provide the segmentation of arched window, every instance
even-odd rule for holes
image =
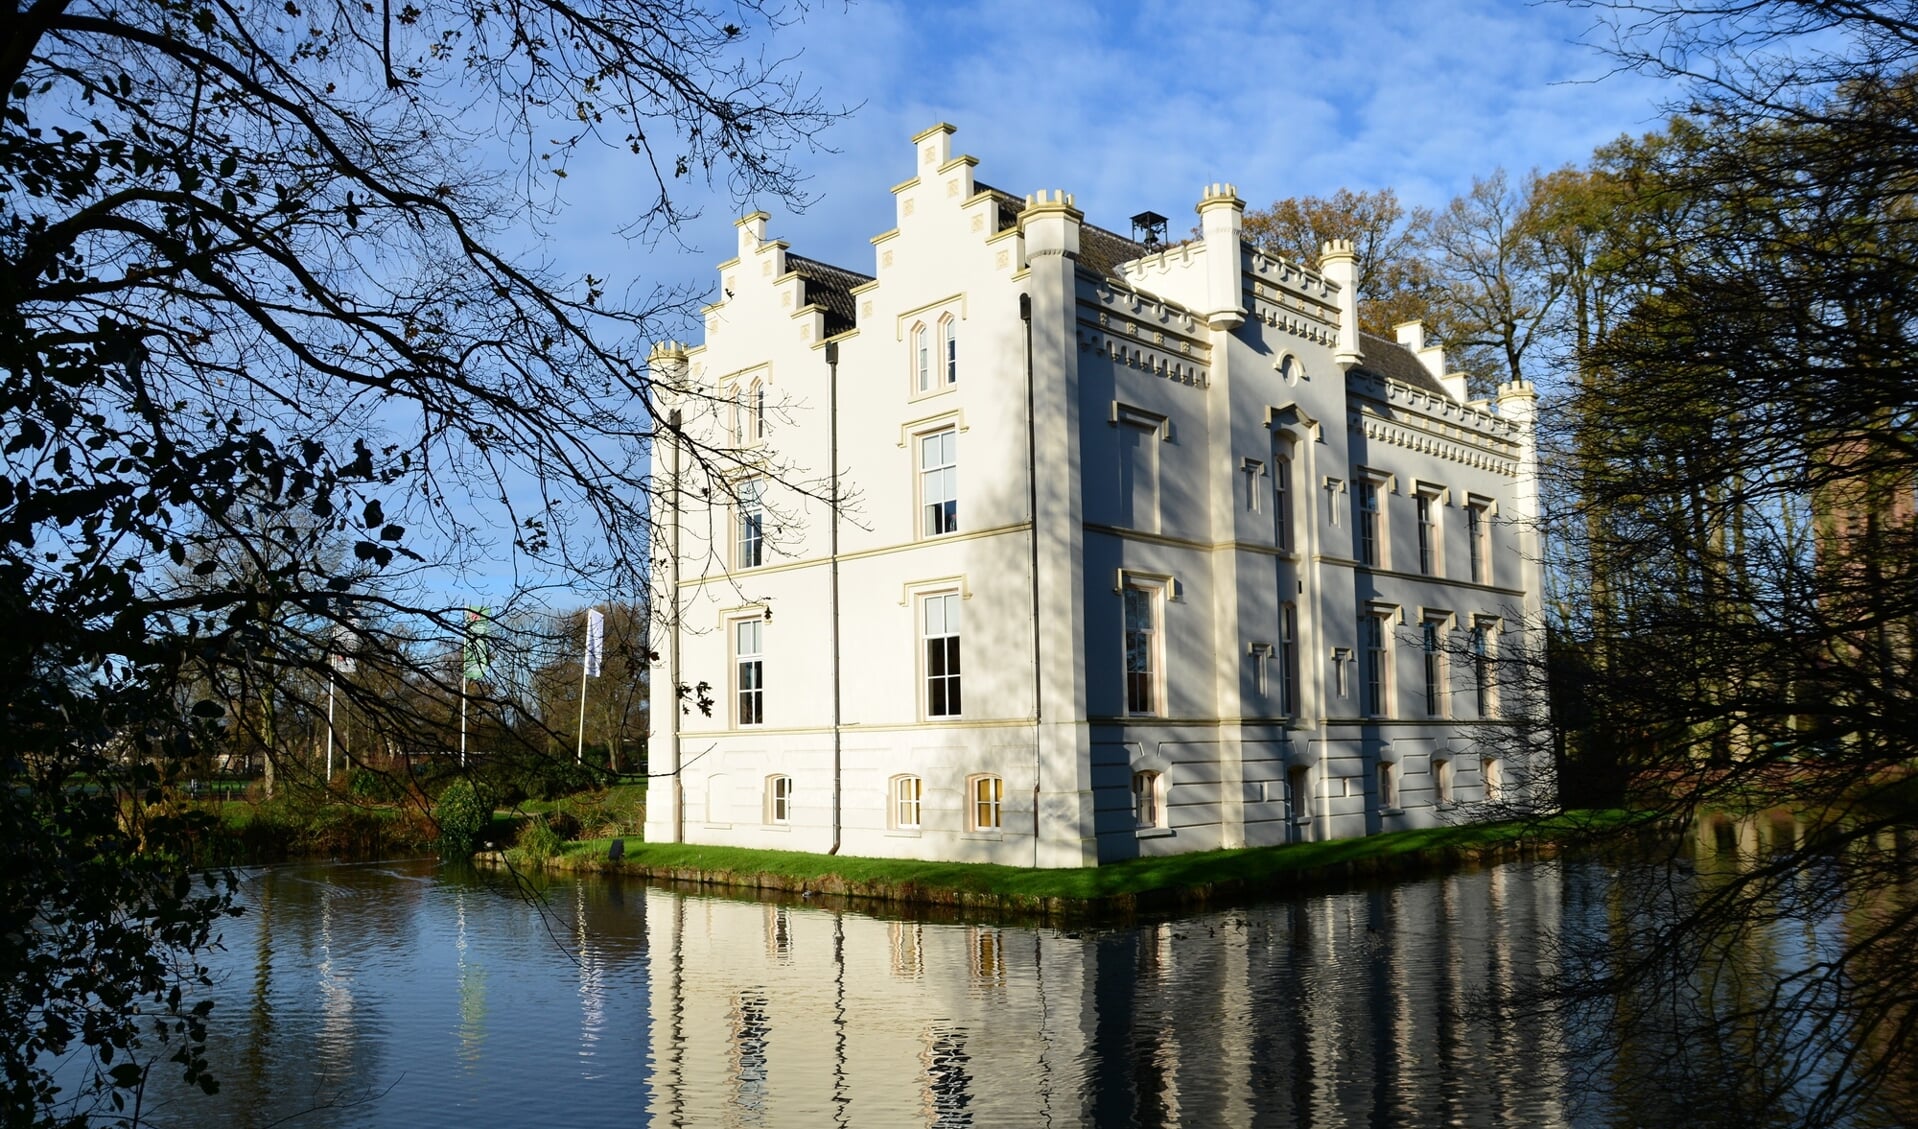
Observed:
[[[751,386],[748,396],[748,416],[747,439],[756,442],[764,439],[766,433],[765,426],[765,410],[766,394],[764,385],[756,380]]]
[[[1432,772],[1436,804],[1443,806],[1453,803],[1453,765],[1451,760],[1435,758],[1432,763]]]
[[[1132,791],[1136,826],[1140,828],[1161,828],[1167,825],[1164,801],[1164,776],[1161,772],[1147,770],[1132,773]]]
[[[942,357],[941,361],[945,384],[949,386],[956,384],[958,374],[957,361],[957,340],[956,319],[949,315],[940,322]]]
[[[917,775],[900,775],[892,778],[890,784],[889,825],[896,829],[916,830],[921,826],[923,782]]]
[[[742,445],[745,440],[744,410],[740,397],[741,393],[736,385],[725,391],[726,411],[726,429],[730,441],[734,446]]]
[[[706,778],[705,817],[708,823],[722,824],[730,822],[730,806],[728,790],[728,777],[724,774],[713,774]]]
[[[970,797],[970,829],[976,831],[996,830],[1002,828],[1002,811],[1004,784],[1002,777],[990,774],[972,776],[968,782],[968,793]]]
[[[1313,817],[1311,770],[1309,766],[1292,765],[1287,769],[1287,789],[1293,819],[1297,822],[1309,822]]]
[[[766,823],[780,825],[789,823],[791,819],[791,812],[793,781],[791,777],[783,774],[767,776],[765,786],[765,807],[764,818]]]
[[[926,326],[920,324],[913,327],[910,337],[915,386],[916,392],[923,393],[931,391],[932,365],[930,335]]]
[[[1504,802],[1503,764],[1501,759],[1494,757],[1484,757],[1481,761],[1481,771],[1483,780],[1484,796],[1486,802],[1495,804]]]

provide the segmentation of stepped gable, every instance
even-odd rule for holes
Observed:
[[[1356,370],[1376,376],[1393,380],[1447,399],[1452,398],[1440,382],[1433,377],[1416,355],[1395,341],[1372,334],[1361,332],[1363,360]]]
[[[805,302],[819,306],[824,310],[824,335],[830,337],[854,328],[856,321],[856,304],[851,292],[852,288],[874,281],[871,277],[787,252],[784,262],[788,270],[798,275],[805,283]]]

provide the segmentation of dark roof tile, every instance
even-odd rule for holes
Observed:
[[[787,269],[797,274],[805,283],[805,303],[821,306],[824,311],[824,333],[829,337],[853,328],[856,323],[856,303],[850,291],[855,287],[871,281],[871,277],[790,253],[785,256]]]
[[[1389,378],[1425,391],[1449,397],[1443,385],[1436,380],[1412,351],[1392,340],[1368,333],[1362,333],[1360,346],[1363,356],[1359,369],[1381,377]]]

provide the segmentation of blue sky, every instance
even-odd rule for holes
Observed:
[[[1593,13],[1572,6],[1499,0],[1323,4],[1223,0],[1207,3],[982,0],[945,4],[866,0],[846,6],[827,0],[772,37],[753,27],[751,47],[797,57],[792,66],[830,103],[854,109],[820,139],[837,152],[798,155],[812,203],[799,215],[775,199],[755,202],[773,214],[772,231],[800,253],[871,274],[871,236],[891,226],[890,186],[913,173],[909,137],[939,120],[958,126],[955,147],[979,158],[978,178],[1013,193],[1064,187],[1095,223],[1126,231],[1128,216],[1148,208],[1170,216],[1175,235],[1189,226],[1203,185],[1231,181],[1254,208],[1285,196],[1392,187],[1407,204],[1441,205],[1497,166],[1516,173],[1580,162],[1605,141],[1657,127],[1674,88],[1630,74],[1609,74],[1609,60],[1587,45]],[[627,218],[629,159],[616,153],[574,164],[564,192],[568,207],[547,248],[564,268],[711,288],[714,263],[732,253],[732,219],[745,210],[720,193],[705,197],[702,216],[679,233],[684,245],[622,246],[606,237]]]
[[[643,175],[624,151],[579,154],[562,186],[563,211],[544,233],[540,254],[562,273],[609,278],[611,295],[664,283],[713,296],[717,262],[734,254],[733,219],[757,205],[772,213],[771,232],[801,254],[873,274],[872,236],[893,225],[890,187],[916,171],[910,137],[940,120],[957,126],[956,148],[979,158],[978,179],[1019,195],[1050,187],[1071,191],[1092,222],[1126,232],[1130,215],[1150,208],[1169,216],[1174,236],[1189,228],[1204,185],[1228,180],[1254,208],[1286,196],[1392,187],[1408,205],[1441,206],[1498,166],[1515,173],[1582,162],[1604,141],[1657,127],[1673,87],[1611,70],[1607,58],[1585,44],[1593,15],[1568,5],[1499,0],[1370,3],[1128,2],[1124,0],[994,0],[941,4],[892,0],[823,1],[772,37],[750,27],[748,49],[788,58],[806,86],[851,113],[819,138],[831,151],[796,155],[812,203],[800,214],[777,200],[735,202],[721,191],[681,197],[703,211],[676,236],[648,244],[622,242],[611,234],[630,222]],[[527,579],[493,574],[471,578],[501,591]],[[673,324],[659,335],[698,340],[690,326]]]

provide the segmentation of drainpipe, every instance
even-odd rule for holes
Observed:
[[[1036,487],[1036,438],[1032,311],[1032,301],[1029,293],[1020,293],[1019,310],[1024,330],[1027,406],[1029,535],[1033,673],[1034,782],[1032,796],[1032,830],[1033,868],[1038,868],[1040,833],[1040,807],[1042,758],[1040,745],[1042,714],[1042,682],[1040,612],[1040,591],[1038,581],[1039,546],[1038,541]]]
[[[839,487],[837,370],[839,349],[836,340],[825,344],[825,359],[829,369],[829,418],[830,500],[829,550],[832,694],[833,764],[832,805],[832,842],[828,854],[836,855],[841,848],[842,828],[842,689],[839,557],[840,494]]]
[[[670,772],[674,793],[672,842],[685,842],[685,796],[682,773],[683,741],[679,709],[678,684],[682,677],[679,612],[678,606],[681,551],[681,502],[680,498],[682,466],[681,430],[682,418],[680,409],[673,408],[669,416],[671,464],[669,509],[671,514],[669,565],[666,593],[669,619],[669,660],[675,685],[669,688],[668,715],[672,726]]]

